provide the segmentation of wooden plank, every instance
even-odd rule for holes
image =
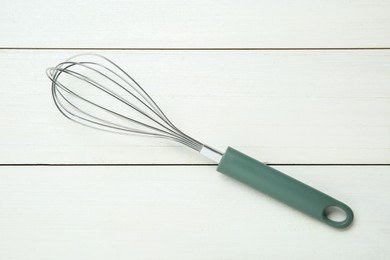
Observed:
[[[335,230],[269,198],[214,171],[214,167],[153,167],[0,167],[0,258],[17,260],[76,259],[109,259],[114,255],[116,259],[308,259],[316,255],[316,259],[390,259],[390,251],[388,244],[390,237],[388,222],[390,215],[389,201],[390,167],[279,167],[277,168],[316,187],[349,204],[354,210],[356,218],[352,227],[345,231]]]
[[[240,52],[218,51],[109,51],[101,53],[118,62],[148,91],[176,125],[186,133],[222,151],[229,145],[269,163],[312,163],[381,164],[390,163],[390,101],[390,82],[390,51],[329,52],[325,51],[244,51]],[[159,163],[211,163],[189,149],[168,141],[110,134],[83,127],[67,120],[57,111],[52,101],[49,81],[44,72],[46,68],[62,61],[75,53],[66,51],[1,51],[0,55],[2,76],[0,80],[0,164],[44,163],[98,163],[150,164]]]
[[[324,2],[320,0],[278,1],[253,0],[235,1],[214,1],[196,0],[183,2],[179,0],[168,1],[147,1],[143,0],[110,2],[102,0],[34,1],[8,0],[3,2],[0,11],[0,47],[20,47],[95,48],[263,48],[291,48],[390,47],[390,2],[386,0],[368,1],[364,0],[346,1],[333,0]]]

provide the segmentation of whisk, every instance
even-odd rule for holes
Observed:
[[[48,68],[46,72],[52,83],[52,97],[57,108],[67,118],[80,124],[101,130],[123,134],[141,135],[172,140],[194,149],[218,164],[217,171],[229,176],[262,192],[290,206],[335,228],[345,228],[353,222],[353,212],[347,205],[301,182],[242,153],[230,147],[222,153],[185,134],[174,125],[141,86],[127,73],[117,65],[106,57],[95,54],[81,54],[72,57],[54,67]],[[334,219],[334,215],[340,213],[344,216],[342,220]]]

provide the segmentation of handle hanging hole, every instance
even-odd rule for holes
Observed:
[[[341,208],[336,206],[329,206],[324,210],[324,214],[326,218],[332,221],[336,222],[340,222],[345,221],[347,217],[347,213]]]

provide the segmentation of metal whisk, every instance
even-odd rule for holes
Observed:
[[[199,152],[214,161],[218,163],[217,171],[234,178],[315,218],[331,226],[338,228],[344,228],[350,225],[353,219],[353,212],[347,205],[260,162],[230,147],[223,154],[187,135],[178,129],[168,118],[154,101],[132,77],[112,61],[100,55],[94,54],[81,54],[73,57],[52,68],[48,68],[46,72],[52,83],[52,94],[55,105],[64,116],[71,120],[84,125],[106,131],[124,134],[135,134],[172,140],[185,145]],[[335,210],[343,214],[345,219],[338,221],[331,218]]]

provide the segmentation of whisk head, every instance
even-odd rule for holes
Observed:
[[[97,54],[79,54],[45,71],[52,82],[52,96],[58,110],[67,118],[83,125],[106,131],[124,134],[136,134],[159,138],[169,139],[183,144],[198,151],[202,150],[203,144],[180,131],[167,117],[155,102],[131,76],[109,59]]]

